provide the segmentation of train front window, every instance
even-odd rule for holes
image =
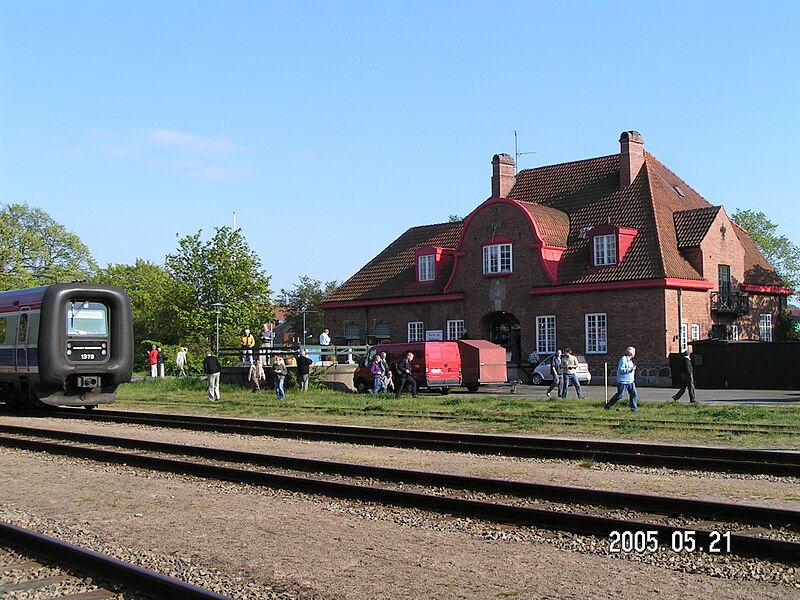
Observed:
[[[67,335],[74,335],[97,336],[106,336],[108,329],[108,308],[103,304],[98,302],[84,301],[72,301],[67,306]]]

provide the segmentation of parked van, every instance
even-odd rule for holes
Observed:
[[[371,347],[366,355],[360,362],[355,372],[353,381],[355,389],[360,393],[368,392],[373,387],[373,377],[370,371],[370,365],[376,353],[387,352],[386,361],[392,371],[393,377],[397,377],[395,368],[398,363],[403,360],[409,351],[415,355],[412,361],[412,373],[419,387],[440,390],[443,395],[449,393],[450,389],[461,385],[461,359],[457,342],[448,341],[446,342],[419,342],[379,344]]]

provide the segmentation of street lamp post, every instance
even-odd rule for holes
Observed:
[[[220,308],[225,305],[222,303],[212,303],[211,306],[215,308],[216,316],[216,357],[219,358],[219,324]]]
[[[306,344],[307,335],[306,322],[306,314],[308,313],[312,313],[316,314],[320,312],[321,311],[314,311],[304,310],[303,312],[302,310],[303,318],[303,326],[302,339],[303,337],[302,345]]]

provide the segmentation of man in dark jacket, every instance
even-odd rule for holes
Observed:
[[[681,375],[682,385],[678,392],[673,396],[673,400],[677,401],[688,388],[690,403],[696,403],[695,388],[693,378],[693,367],[688,349],[681,354]]]
[[[562,352],[559,348],[554,355],[550,359],[550,372],[553,378],[551,384],[547,390],[546,395],[549,399],[553,390],[557,388],[557,395],[560,397],[566,393],[562,393],[562,382],[563,378],[562,361]]]
[[[399,398],[402,393],[405,386],[407,385],[413,397],[417,397],[417,385],[412,373],[412,361],[414,356],[412,352],[408,352],[405,357],[397,366],[398,376],[399,380],[395,387],[396,388],[395,393],[396,398]]]
[[[206,351],[203,363],[204,372],[208,375],[208,394],[209,400],[214,401],[220,400],[219,382],[220,376],[221,366],[218,359],[210,351]]]
[[[305,349],[301,348],[298,353],[297,360],[296,359],[298,380],[300,384],[301,391],[307,391],[309,378],[310,367],[313,361],[307,357]]]

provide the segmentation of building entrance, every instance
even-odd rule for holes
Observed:
[[[521,357],[521,329],[518,319],[513,315],[504,311],[500,311],[487,314],[482,320],[482,326],[484,330],[484,337],[489,341],[505,348],[508,361],[519,361]]]

